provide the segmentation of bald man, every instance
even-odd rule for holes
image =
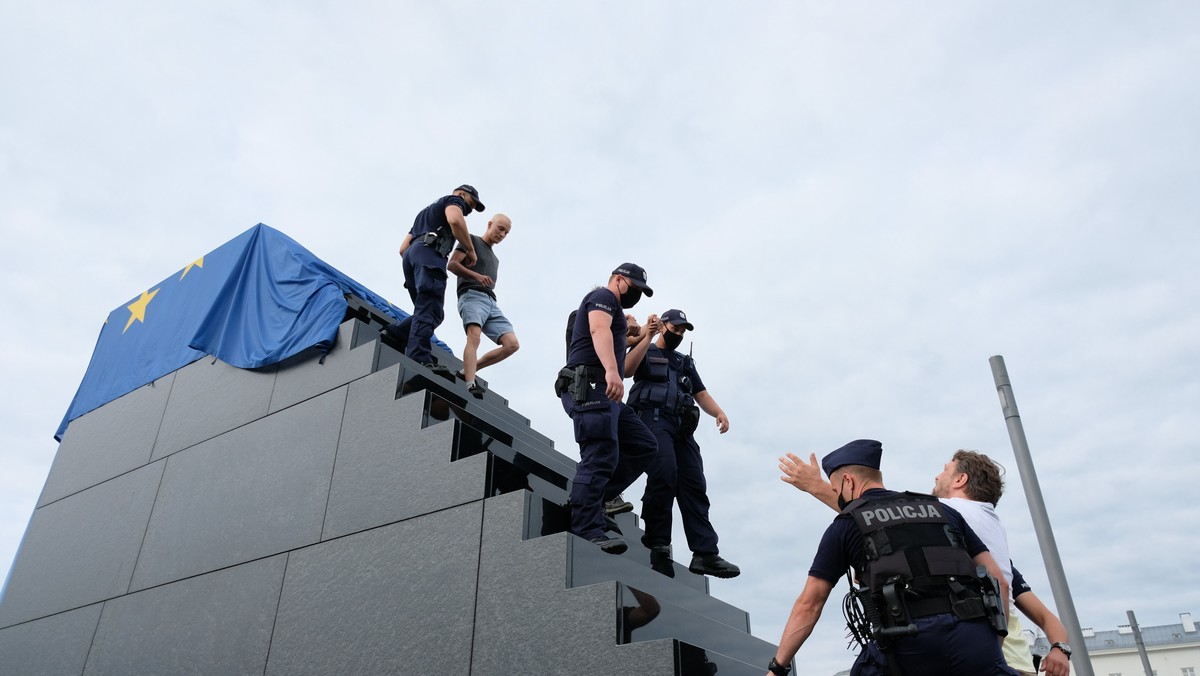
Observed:
[[[482,398],[485,389],[475,381],[477,371],[506,359],[520,348],[512,325],[499,309],[494,290],[498,274],[499,262],[493,248],[506,238],[512,228],[511,220],[504,214],[498,213],[490,220],[482,237],[470,235],[476,259],[473,265],[466,265],[467,250],[460,245],[453,253],[448,265],[448,270],[457,276],[458,310],[463,322],[466,338],[461,375],[468,384],[468,391],[477,398]],[[480,357],[477,357],[481,334],[486,336],[499,346]]]

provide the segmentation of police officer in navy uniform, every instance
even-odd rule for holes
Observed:
[[[482,212],[486,209],[475,187],[463,183],[452,194],[442,197],[418,213],[400,248],[403,264],[404,282],[414,306],[413,313],[401,322],[390,325],[383,330],[384,335],[401,346],[408,357],[436,371],[449,372],[448,368],[435,362],[431,348],[431,340],[436,329],[444,320],[444,304],[447,281],[447,259],[457,242],[464,251],[463,264],[468,267],[475,264],[476,254],[465,218],[472,210]]]
[[[571,522],[569,531],[597,544],[606,552],[620,554],[628,548],[623,538],[607,535],[603,502],[617,496],[641,474],[657,452],[657,442],[646,426],[623,401],[627,324],[623,309],[633,308],[643,295],[652,296],[654,291],[647,284],[645,270],[634,263],[625,263],[614,270],[606,286],[596,288],[583,298],[572,322],[566,363],[554,385],[566,413],[572,418],[575,436],[580,448],[580,458],[570,491]]]
[[[718,537],[709,519],[709,502],[700,449],[693,436],[702,410],[714,418],[721,433],[728,431],[729,422],[724,412],[709,393],[699,375],[692,357],[677,351],[686,331],[695,329],[682,310],[670,309],[658,317],[664,328],[655,344],[649,346],[640,360],[637,348],[629,352],[625,369],[634,371],[628,402],[657,438],[659,451],[648,469],[641,516],[646,528],[641,542],[650,549],[652,562],[658,570],[669,571],[673,503],[678,501],[686,538],[693,556],[688,569],[694,573],[731,579],[741,573],[738,567],[719,556]]]
[[[1004,662],[999,637],[1004,632],[1008,590],[999,568],[981,541],[956,511],[928,495],[885,490],[879,469],[882,447],[877,440],[856,440],[826,455],[821,462],[842,510],[825,531],[804,588],[793,607],[767,674],[788,675],[794,655],[809,636],[837,580],[851,568],[858,583],[847,619],[853,633],[864,645],[851,670],[851,676],[1017,676]],[[989,574],[980,576],[980,565]]]

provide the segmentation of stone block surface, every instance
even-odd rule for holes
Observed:
[[[267,414],[276,376],[274,367],[257,370],[239,369],[207,356],[176,371],[175,378],[167,404],[161,430],[156,441],[152,458],[157,459],[246,424]]]
[[[469,674],[471,635],[475,601],[482,503],[476,502],[348,536],[290,553],[266,674]]]
[[[41,506],[149,463],[174,379],[172,373],[81,416],[70,423],[59,447],[38,503]]]
[[[394,400],[399,370],[398,365],[350,384],[325,524],[324,539],[330,538],[481,499],[485,496],[487,458],[481,454],[452,463],[454,423],[445,422],[421,429],[424,397],[418,393]]]
[[[163,463],[158,461],[40,508],[36,509],[14,561],[0,606],[0,627],[87,605],[127,593],[163,469]]]
[[[267,653],[287,556],[280,555],[127,595],[105,603],[85,671],[85,676],[140,674],[204,675],[211,674],[261,674],[267,659]]]
[[[57,676],[82,673],[101,612],[102,604],[94,604],[85,607],[17,625],[0,630],[0,673],[27,676]]]
[[[137,590],[318,542],[324,516],[346,389],[339,388],[169,456],[161,487],[131,587]]]
[[[313,347],[277,365],[275,383],[268,411],[272,413],[370,374],[374,359],[374,347],[366,346],[359,349],[350,349],[355,321],[351,320],[343,323],[339,328],[336,341],[322,363],[320,353]]]
[[[526,541],[521,539],[524,504],[528,493],[518,492],[486,499],[471,675],[476,676],[508,676],[512,674],[589,674],[634,675],[675,673],[674,641],[666,640],[617,645],[619,609],[617,582],[608,582],[566,590],[566,538],[575,537],[564,533]]]

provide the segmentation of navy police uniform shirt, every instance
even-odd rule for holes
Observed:
[[[1019,571],[1015,566],[1012,566],[1012,572],[1013,578],[1011,586],[1012,597],[1014,600],[1019,596],[1024,593],[1032,591],[1030,586],[1023,577]]]
[[[576,315],[565,365],[569,368],[582,365],[604,368],[595,351],[590,332],[589,313],[593,311],[603,311],[612,317],[611,329],[613,338],[614,354],[619,374],[624,378],[624,362],[626,351],[625,337],[627,325],[623,311],[617,298],[607,287],[599,287],[587,294],[582,301]]]
[[[808,575],[827,581],[835,585],[851,566],[859,575],[867,562],[862,535],[852,518],[840,514],[824,533]],[[962,536],[969,556],[973,557],[988,550],[982,542],[957,511],[943,503],[945,514],[952,531]],[[866,498],[884,498],[899,495],[899,492],[883,489],[869,489],[860,496]]]
[[[451,205],[457,206],[465,215],[467,211],[467,203],[462,197],[455,195],[447,195],[437,200],[419,212],[416,216],[409,232],[414,237],[414,242],[410,250],[414,256],[417,263],[426,266],[439,267],[445,270],[447,257],[438,255],[434,249],[425,246],[417,240],[426,234],[432,232],[438,232],[445,237],[454,237],[445,214],[446,208]]]

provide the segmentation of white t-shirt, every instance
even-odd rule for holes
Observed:
[[[1006,530],[995,512],[994,506],[989,503],[974,501],[962,498],[938,498],[944,503],[958,511],[974,532],[987,547],[1004,575],[1010,590],[1008,625],[1009,634],[1003,641],[1004,657],[1009,666],[1023,673],[1034,671],[1028,643],[1021,634],[1015,606],[1011,603],[1012,569]]]
[[[950,506],[960,513],[970,527],[988,548],[991,555],[1001,570],[1010,589],[1012,585],[1012,572],[1007,533],[994,508],[990,503],[974,501],[962,498],[940,498],[941,502]]]

